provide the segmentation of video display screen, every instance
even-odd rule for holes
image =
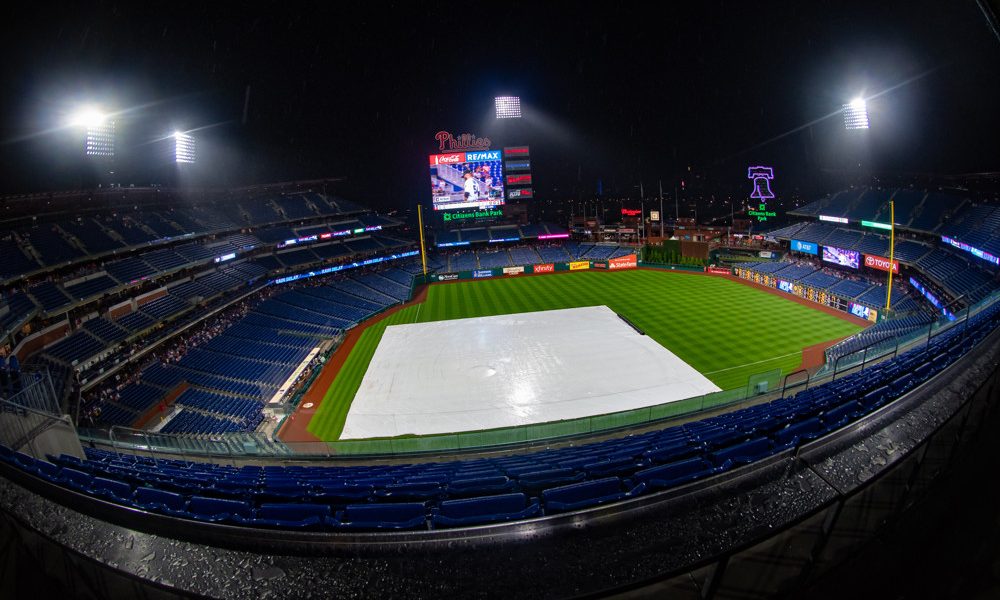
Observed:
[[[430,178],[434,210],[447,210],[475,208],[482,210],[499,206],[504,204],[504,180],[502,150],[486,150],[430,155]]]
[[[860,253],[856,251],[844,249],[824,245],[822,259],[827,262],[833,263],[838,265],[855,269],[859,269],[860,257]]]

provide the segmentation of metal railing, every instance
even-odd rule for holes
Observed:
[[[58,398],[50,375],[47,369],[26,369],[10,376],[16,377],[16,386],[19,388],[17,392],[1,399],[17,405],[35,410],[52,414],[60,414],[60,408]]]
[[[9,400],[0,400],[0,444],[12,449],[25,452],[34,456],[43,456],[44,452],[35,445],[36,439],[44,433],[54,427],[59,427],[65,432],[76,434],[71,418],[67,415],[60,415],[18,404]]]

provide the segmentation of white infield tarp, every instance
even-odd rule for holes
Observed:
[[[592,307],[387,326],[349,411],[341,439],[436,434],[506,427],[577,418],[650,406],[719,391],[718,387],[657,342],[633,329],[606,306]]]

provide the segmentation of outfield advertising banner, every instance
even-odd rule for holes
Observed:
[[[522,266],[517,266],[513,267],[503,267],[503,275],[516,275],[521,274],[525,272],[525,268]]]
[[[790,248],[792,251],[816,255],[818,255],[818,244],[792,239]]]
[[[864,262],[865,266],[888,272],[891,264],[892,271],[895,275],[899,273],[899,263],[896,259],[891,261],[887,258],[874,255],[864,254]]]
[[[878,311],[867,306],[852,302],[849,305],[849,312],[855,316],[873,322],[877,322],[878,316]]]
[[[592,264],[592,268],[599,269],[608,269],[608,263],[604,262],[593,262]]]
[[[569,270],[572,271],[581,270],[585,270],[590,268],[590,261],[576,261],[569,263]]]
[[[555,265],[552,263],[546,263],[544,264],[537,264],[532,267],[532,273],[553,273],[555,270]]]
[[[849,306],[851,314],[860,318],[867,319],[869,318],[871,311],[870,307],[857,303],[851,302]]]
[[[494,276],[494,270],[477,270],[473,272],[473,278],[489,278]]]
[[[414,250],[396,254],[374,257],[361,261],[337,265],[321,269],[287,276],[276,279],[270,281],[269,284],[282,284],[294,281],[360,267],[397,259],[418,255],[420,251]]]
[[[728,275],[732,274],[731,270],[726,268],[709,266],[705,269],[709,273],[715,274]]]
[[[611,259],[608,262],[608,269],[612,270],[633,269],[637,269],[637,256],[633,254],[625,256]]]
[[[459,273],[443,273],[437,275],[438,281],[451,281],[459,279]]]
[[[1000,259],[992,254],[959,241],[946,236],[942,236],[942,241],[962,250],[970,253],[979,258],[990,262],[996,265],[1000,265]]]

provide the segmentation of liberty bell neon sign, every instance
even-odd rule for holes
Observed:
[[[773,179],[773,168],[765,166],[753,166],[748,168],[748,173],[747,177],[753,181],[753,189],[750,195],[750,199],[756,199],[759,203],[754,207],[748,207],[747,211],[747,215],[755,219],[759,222],[765,222],[770,218],[777,216],[776,212],[768,210],[766,204],[767,200],[775,198],[775,196],[770,187],[770,180]]]
[[[769,182],[773,177],[773,168],[764,166],[753,166],[748,168],[748,173],[747,177],[753,181],[753,190],[750,195],[750,198],[757,199],[762,203],[775,197],[774,193],[771,191]]]

